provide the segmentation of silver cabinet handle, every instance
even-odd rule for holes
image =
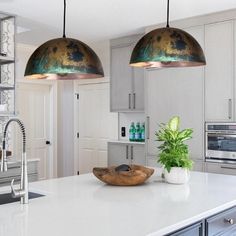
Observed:
[[[150,118],[148,115],[146,118],[146,139],[150,139]]]
[[[128,145],[126,145],[126,159],[130,158],[129,157]]]
[[[133,160],[133,146],[131,146],[131,160]]]
[[[232,119],[232,99],[228,99],[228,118],[231,119]]]
[[[236,168],[232,167],[224,166],[219,166],[223,169],[236,170]]]
[[[224,219],[225,224],[226,223],[230,223],[228,224],[232,225],[234,224],[234,220],[231,218],[227,219]]]
[[[129,109],[131,109],[131,94],[129,93],[128,97],[129,95]]]
[[[137,94],[133,93],[133,109],[136,109],[136,95]]]

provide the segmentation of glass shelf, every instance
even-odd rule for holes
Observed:
[[[0,111],[0,117],[13,117],[17,115],[15,112],[11,112],[5,111],[7,112],[3,111]]]
[[[15,86],[7,84],[1,84],[0,82],[0,90],[14,90],[15,88]]]
[[[13,63],[14,63],[14,58],[5,56],[0,56],[0,65],[8,64]]]

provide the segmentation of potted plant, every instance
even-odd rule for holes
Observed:
[[[158,162],[162,164],[164,168],[164,173],[165,179],[168,183],[179,184],[183,184],[189,181],[189,171],[192,167],[193,162],[189,157],[188,145],[184,143],[187,140],[191,139],[193,131],[192,129],[185,129],[181,131],[179,130],[180,118],[176,116],[171,118],[168,124],[160,124],[160,130],[155,133],[158,142],[159,141],[163,143],[157,148],[160,150]]]

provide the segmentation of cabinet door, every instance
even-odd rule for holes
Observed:
[[[169,234],[168,236],[203,236],[203,229],[202,222],[198,223],[197,223],[193,225],[187,227],[174,233]]]
[[[133,109],[136,111],[144,111],[144,69],[140,68],[135,68],[134,66],[133,71]]]
[[[204,134],[203,96],[203,69],[199,67],[197,68],[189,68],[165,69],[149,71],[147,78],[147,107],[146,111],[149,118],[149,125],[145,126],[150,128],[147,132],[149,133],[149,139],[147,139],[147,146],[148,156],[156,155],[158,151],[157,146],[160,146],[156,141],[155,133],[159,128],[159,123],[167,123],[170,118],[176,115],[180,117],[181,124],[180,125],[181,129],[186,128],[192,128],[194,131],[193,138],[187,142],[189,144],[190,154],[193,159],[199,159],[203,158],[203,138]]]
[[[129,157],[130,153],[129,149],[129,145],[116,143],[108,143],[108,166],[114,166],[124,164],[130,164],[130,160]]]
[[[209,236],[217,235],[224,236],[232,236],[236,235],[236,229],[235,225],[236,217],[236,208],[234,207],[232,208],[217,214],[207,219],[206,220],[206,235]]]
[[[216,163],[206,162],[205,165],[205,171],[211,173],[223,174],[230,175],[236,175],[236,165],[232,164],[226,164]]]
[[[233,108],[233,57],[234,52],[233,39],[233,21],[227,21],[221,23],[206,25],[205,28],[205,52],[206,60],[207,64],[205,68],[205,115],[206,121],[230,121],[234,119]]]
[[[203,91],[204,83],[204,67],[193,67],[191,68],[173,68],[154,70],[149,70],[146,72],[145,87],[146,105],[145,103],[146,116],[149,117],[149,124],[146,124],[148,137],[147,138],[147,152],[148,156],[155,156],[158,152],[157,146],[160,146],[156,141],[155,133],[159,128],[159,123],[167,123],[172,116],[179,116],[181,120],[180,129],[191,128],[194,130],[193,139],[186,142],[189,146],[190,152],[190,157],[194,159],[199,159],[203,160],[204,152],[203,148],[204,146],[204,99],[204,89]],[[204,29],[201,27],[197,27],[186,30],[190,32],[200,43],[204,41]]]
[[[146,165],[145,150],[144,145],[140,145],[139,144],[135,145],[130,145],[130,153],[131,163],[133,164],[142,165]]]
[[[194,160],[193,166],[192,170],[194,171],[198,171],[203,172],[204,170],[204,164],[205,164],[203,160]]]
[[[132,69],[129,65],[129,62],[131,54],[131,46],[123,46],[125,47],[121,47],[111,48],[111,91],[110,95],[111,99],[111,111],[129,111],[132,107]]]

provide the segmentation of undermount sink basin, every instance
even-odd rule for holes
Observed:
[[[0,205],[7,204],[15,202],[20,201],[20,198],[13,198],[11,193],[2,193],[4,194],[0,194]],[[46,196],[41,194],[30,192],[29,192],[29,199],[32,199],[41,197]]]

